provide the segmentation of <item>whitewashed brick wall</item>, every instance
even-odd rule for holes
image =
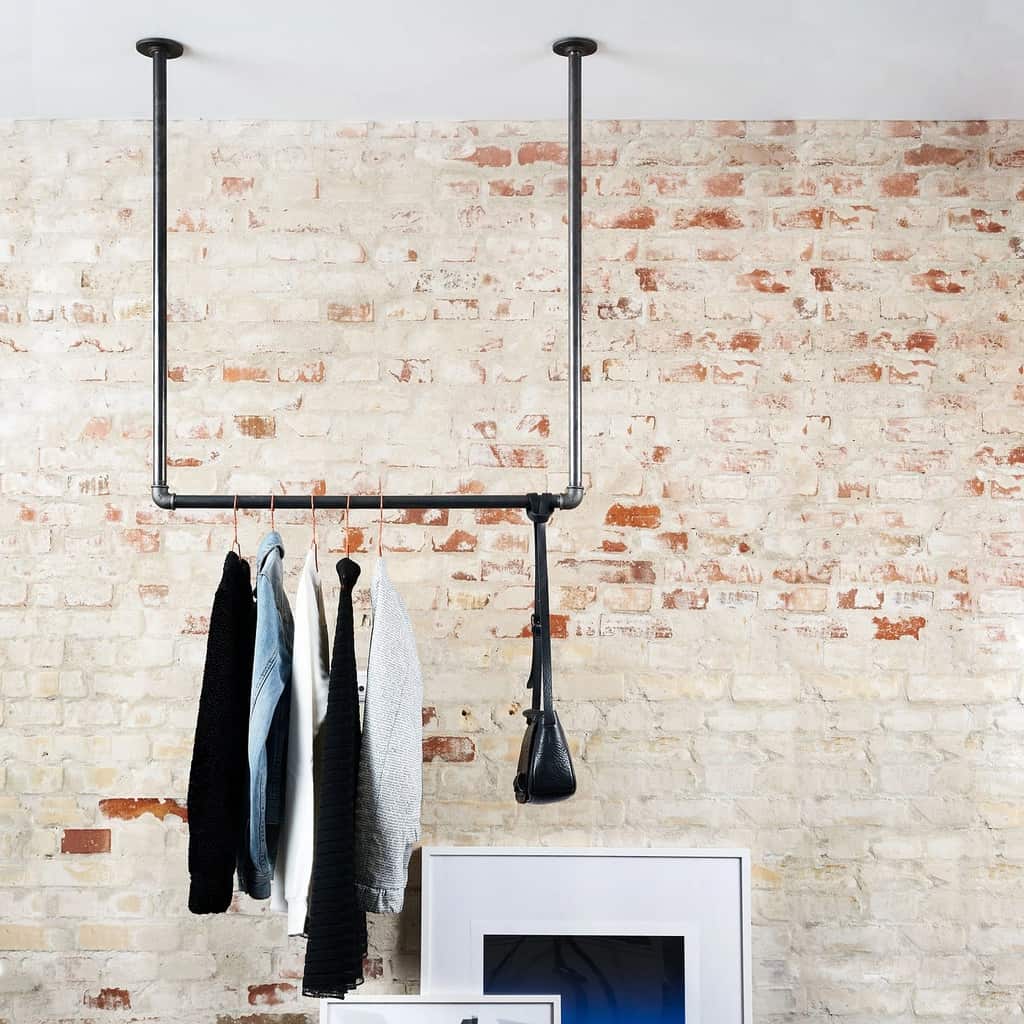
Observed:
[[[1001,123],[618,123],[586,125],[586,503],[551,527],[556,683],[580,778],[579,797],[559,807],[519,809],[510,794],[529,656],[530,530],[520,514],[388,514],[384,535],[390,566],[415,617],[425,670],[425,832],[430,843],[742,846],[754,851],[755,1018],[759,1022],[1003,1024],[1024,1015],[1024,722],[1020,669],[1024,598],[1024,125]],[[210,600],[231,535],[228,515],[165,513],[150,505],[149,126],[141,123],[0,124],[0,758],[0,1022],[142,1020],[166,1024],[306,1024],[316,1005],[300,998],[301,942],[286,940],[284,921],[243,898],[222,918],[187,914],[183,804]],[[561,489],[565,462],[564,156],[561,124],[199,124],[171,128],[170,451],[177,490],[339,492]],[[372,920],[371,990],[417,986],[416,898],[401,921]],[[308,516],[280,513],[293,578],[309,539]],[[353,539],[368,577],[375,558],[375,516],[355,513]],[[345,548],[340,515],[319,516],[325,562]],[[252,554],[269,517],[243,516],[242,548]]]

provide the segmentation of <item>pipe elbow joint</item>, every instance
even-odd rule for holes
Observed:
[[[585,493],[584,488],[580,486],[570,486],[559,496],[558,507],[562,510],[569,510],[577,508],[582,503]]]
[[[166,484],[154,484],[151,491],[153,502],[159,507],[166,510],[173,510],[175,506],[174,501],[175,496]]]

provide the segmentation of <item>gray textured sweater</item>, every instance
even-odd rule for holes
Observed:
[[[422,679],[413,630],[403,602],[388,577],[383,559],[378,560],[371,588],[373,619],[368,663],[361,752],[356,803],[355,842],[355,878],[358,898],[364,911],[396,914],[402,910],[410,856],[420,837],[420,818],[422,787]]]

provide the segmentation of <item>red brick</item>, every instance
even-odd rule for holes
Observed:
[[[661,522],[661,509],[656,505],[630,505],[614,504],[607,511],[604,521],[606,525],[643,528],[657,528]]]
[[[65,828],[63,832],[61,842],[61,853],[70,854],[88,854],[109,853],[111,848],[111,830],[104,828]]]
[[[833,268],[809,268],[815,284],[815,289],[820,292],[832,292],[839,273],[837,269]]]
[[[857,588],[853,588],[838,595],[837,607],[841,609],[880,609],[884,600],[884,591],[864,591]]]
[[[993,166],[1004,168],[1019,168],[1024,167],[1024,149],[1018,149],[1016,150],[998,150],[991,153],[991,162]]]
[[[160,548],[160,531],[149,531],[139,528],[133,528],[122,531],[125,542],[141,554],[158,552]]]
[[[722,138],[743,138],[746,134],[746,122],[736,120],[708,121],[708,129],[710,136]]]
[[[439,761],[451,763],[470,763],[475,760],[476,752],[475,743],[470,737],[462,736],[430,736],[424,738],[422,744],[422,759],[424,763]]]
[[[614,584],[640,583],[651,584],[656,583],[656,577],[652,563],[648,561],[578,560],[570,558],[559,561],[559,567],[572,571],[581,569],[595,568],[600,582]]]
[[[982,233],[1000,233],[1006,230],[1004,225],[994,220],[988,212],[982,209],[973,208],[967,213],[951,212],[949,216],[950,226],[956,229],[973,229]]]
[[[335,303],[328,303],[327,310],[328,321],[347,323],[372,322],[374,318],[374,306],[372,302],[353,304]]]
[[[956,166],[970,159],[973,151],[952,147],[937,146],[930,144],[923,144],[917,148],[908,150],[905,154],[904,161],[908,166]]]
[[[434,320],[474,320],[479,318],[479,301],[475,299],[437,299],[432,314]]]
[[[642,316],[643,308],[641,304],[627,297],[621,297],[615,302],[600,302],[597,308],[599,320],[633,320],[638,319]]]
[[[308,363],[292,367],[283,367],[278,369],[277,377],[279,382],[314,383],[322,383],[325,378],[325,365],[323,361]]]
[[[442,541],[432,540],[432,547],[435,552],[471,552],[476,550],[477,542],[476,536],[463,530],[455,530],[446,538]]]
[[[772,220],[776,227],[784,229],[809,229],[818,230],[823,227],[825,215],[825,209],[821,207],[810,207],[805,209],[789,210],[776,210]]]
[[[964,291],[964,286],[950,280],[949,275],[944,271],[936,269],[931,269],[926,272],[912,276],[912,282],[915,287],[929,289],[935,292],[946,294],[957,294]]]
[[[890,197],[912,197],[918,195],[918,174],[908,172],[893,174],[883,177],[880,182],[880,189],[883,196]]]
[[[937,342],[937,336],[933,333],[929,331],[918,331],[909,334],[905,342],[905,349],[909,351],[916,351],[931,352],[934,348]]]
[[[677,211],[673,223],[674,228],[683,229],[734,230],[743,228],[745,224],[741,216],[733,210],[723,207],[716,207],[685,211]]]
[[[741,350],[752,353],[756,351],[760,346],[762,341],[761,335],[755,332],[747,331],[741,331],[732,336],[729,341],[728,348],[733,351]]]
[[[491,465],[504,468],[547,468],[547,458],[545,450],[538,446],[516,446],[492,444],[485,446],[486,458],[474,460],[475,465]]]
[[[185,624],[180,631],[182,635],[195,635],[204,636],[209,633],[209,619],[208,615],[187,613],[185,617]]]
[[[876,617],[872,620],[876,627],[875,639],[890,640],[897,640],[904,637],[911,637],[916,640],[920,639],[919,633],[926,625],[926,620],[919,616],[913,616],[892,621],[884,617]]]
[[[479,167],[503,167],[510,166],[512,161],[511,149],[495,146],[477,147],[471,154],[458,159],[473,163]]]
[[[560,613],[549,613],[549,624],[550,634],[553,639],[566,639],[568,636],[568,629],[569,615]],[[528,638],[532,637],[532,626],[529,624],[523,626],[519,634],[520,638]]]
[[[550,432],[550,421],[548,416],[540,414],[531,414],[521,418],[516,428],[517,432],[536,433],[541,437],[548,437]]]
[[[433,378],[429,360],[423,359],[402,359],[397,362],[397,372],[389,367],[387,371],[389,376],[401,383],[430,383]]]
[[[234,366],[224,365],[222,372],[222,378],[224,382],[232,383],[239,382],[268,382],[270,378],[270,371],[266,367],[250,366]]]
[[[528,197],[533,195],[535,191],[535,186],[532,182],[518,183],[508,179],[496,179],[489,182],[489,192],[490,196],[511,197]]]
[[[780,294],[789,291],[788,286],[776,280],[774,274],[764,269],[757,269],[738,277],[737,282],[740,286],[750,288],[759,292],[771,294]]]
[[[518,163],[525,166],[537,163],[567,164],[567,145],[560,142],[529,142],[520,146],[517,155]],[[613,165],[617,159],[617,149],[609,148],[584,146],[581,158],[582,166],[604,166]]]
[[[698,591],[693,591],[677,589],[663,595],[662,608],[667,609],[702,610],[707,608],[709,596],[708,588],[703,588]]]
[[[707,377],[707,367],[700,363],[696,363],[663,369],[659,371],[659,380],[664,383],[693,383],[705,381]]]
[[[397,512],[393,521],[403,524],[429,526],[447,526],[449,522],[449,509],[405,509]]]
[[[168,798],[106,798],[99,801],[99,809],[105,817],[123,820],[134,820],[145,814],[150,814],[163,821],[168,815],[175,816],[187,822],[187,808],[177,800]]]
[[[111,430],[112,423],[110,417],[92,417],[83,429],[81,435],[81,439],[86,440],[103,440],[109,437]]]
[[[127,990],[118,988],[101,988],[97,995],[85,994],[83,1000],[83,1005],[91,1009],[112,1010],[128,1010],[132,1008],[130,994]]]
[[[290,1000],[296,990],[296,986],[286,982],[275,982],[266,984],[248,985],[248,1004],[255,1006],[265,1005],[270,1006],[279,1005]]]
[[[670,551],[685,552],[688,548],[688,534],[685,532],[668,532],[659,534],[659,538]]]
[[[839,383],[878,383],[882,378],[884,368],[876,363],[863,365],[836,371],[835,378]]]
[[[524,512],[518,509],[481,509],[475,511],[475,521],[483,525],[495,525],[503,523],[509,523],[517,525],[525,525],[527,521]]]
[[[736,197],[744,195],[744,174],[737,172],[729,172],[714,175],[704,180],[703,186],[705,195],[712,197]]]
[[[870,496],[870,485],[862,482],[849,482],[843,481],[838,484],[837,495],[839,499],[866,498]]]
[[[437,710],[435,706],[422,707],[422,726],[425,728],[437,720]]]
[[[234,420],[235,424],[240,433],[246,436],[256,438],[276,437],[276,421],[274,416],[250,415],[235,415]]]

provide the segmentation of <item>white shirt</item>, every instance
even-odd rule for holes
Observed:
[[[315,818],[315,794],[314,761],[315,741],[326,712],[329,687],[329,643],[321,585],[314,552],[311,548],[301,572],[294,604],[294,635],[284,817],[272,882],[271,909],[288,914],[288,935],[304,935],[313,862]]]

